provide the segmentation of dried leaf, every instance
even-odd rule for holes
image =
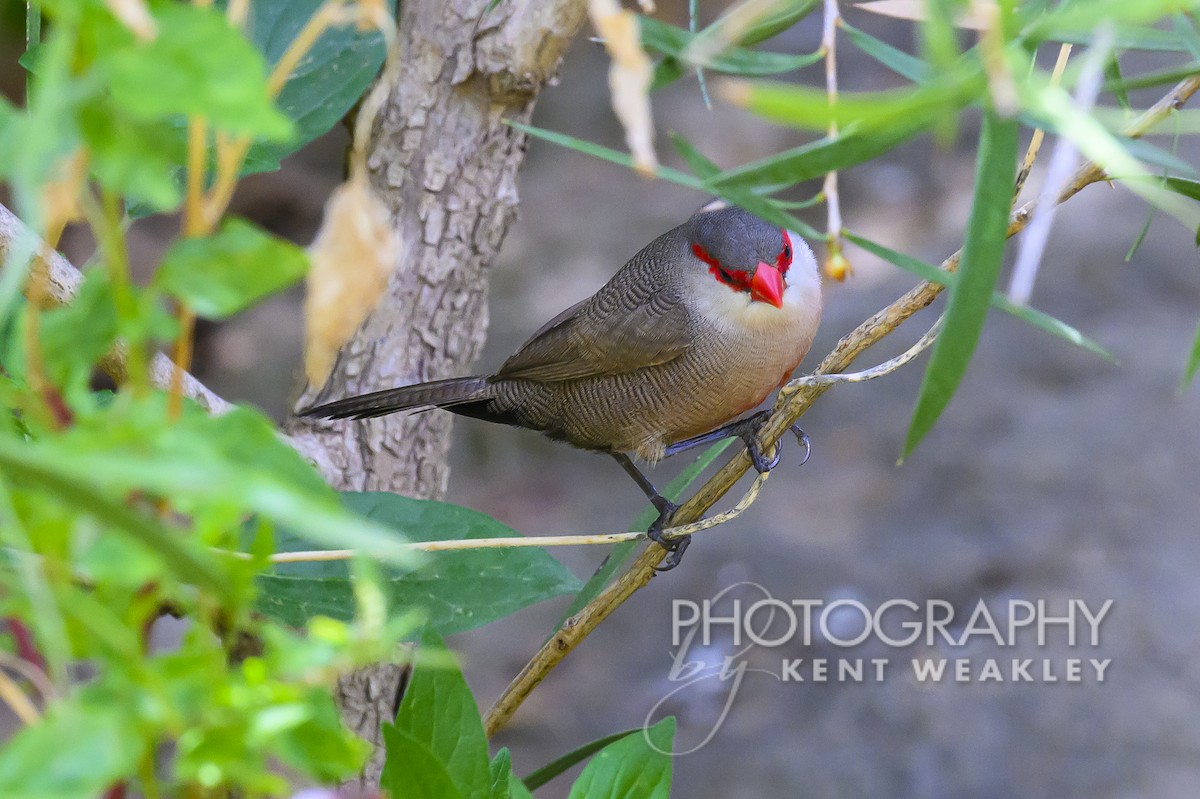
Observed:
[[[617,0],[588,0],[588,10],[594,27],[603,40],[612,60],[609,76],[613,107],[626,132],[626,142],[633,156],[635,169],[646,175],[653,175],[659,165],[653,146],[654,130],[648,92],[653,78],[653,64],[641,47],[638,15],[621,8]]]
[[[856,3],[855,7],[864,11],[898,19],[923,22],[928,20],[927,3],[923,0],[868,0],[870,1]],[[957,27],[975,30],[983,30],[987,28],[987,21],[978,4],[973,3],[953,22]]]
[[[152,41],[158,34],[157,26],[144,0],[105,0],[107,6],[123,25],[129,29],[140,39],[144,41]]]
[[[364,172],[357,172],[334,192],[326,206],[323,224],[309,251],[311,262],[305,306],[306,330],[305,372],[313,387],[322,385],[329,376],[339,350],[350,338],[371,311],[386,288],[388,276],[400,257],[400,241],[393,228],[388,210],[371,190]]]

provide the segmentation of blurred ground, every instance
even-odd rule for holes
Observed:
[[[677,797],[1193,797],[1200,774],[1200,690],[1190,665],[1200,656],[1200,507],[1200,388],[1179,395],[1177,384],[1200,310],[1200,259],[1187,231],[1160,217],[1130,265],[1122,259],[1146,218],[1145,208],[1125,190],[1089,187],[1060,211],[1034,303],[1080,327],[1117,355],[1115,366],[1001,315],[993,315],[965,384],[934,431],[902,468],[895,467],[924,362],[870,384],[835,387],[804,418],[815,455],[802,469],[792,447],[756,505],[742,519],[698,539],[679,570],[661,577],[617,612],[535,692],[497,742],[512,747],[521,774],[592,738],[637,725],[669,690],[671,599],[704,599],[740,580],[754,581],[784,600],[854,598],[873,606],[892,598],[950,600],[966,612],[982,597],[998,609],[1006,599],[1114,601],[1099,648],[1081,654],[1113,659],[1104,685],[918,685],[899,669],[881,683],[783,684],[765,675],[749,675],[712,741],[675,763]],[[625,170],[534,141],[521,181],[522,208],[493,276],[491,333],[480,369],[493,368],[545,319],[591,292],[644,243],[688,216],[705,198],[678,188],[645,182]],[[612,462],[523,433],[465,420],[458,424],[449,500],[481,510],[528,534],[621,531],[640,508],[639,492]],[[925,141],[843,176],[846,225],[857,232],[935,263],[959,246],[971,192],[971,150],[937,151]],[[207,334],[197,360],[200,377],[225,396],[285,413],[299,373],[299,297],[287,294]],[[304,244],[311,240],[324,198],[340,176],[340,134],[333,134],[291,160],[283,172],[247,181],[237,208]],[[682,132],[725,167],[804,141],[728,108],[705,112],[694,82],[684,81],[655,99],[662,151],[670,129]],[[622,138],[607,104],[602,53],[579,41],[557,87],[545,93],[535,123],[619,147]],[[552,602],[458,639],[479,702],[489,704],[546,636],[564,606]],[[825,320],[807,368],[857,324],[915,281],[851,249],[857,275],[845,285],[827,285]],[[726,696],[718,691],[695,691],[669,707],[680,716],[679,745],[693,747],[712,728]],[[850,88],[881,88],[897,79],[847,54],[842,81]],[[935,317],[927,311],[862,364],[875,363],[907,347]],[[771,45],[797,53],[815,48],[819,33],[814,20]],[[134,252],[149,260],[171,227],[140,228]],[[560,552],[577,574],[589,575],[601,552]],[[821,645],[786,650],[789,657],[833,657],[836,652]],[[668,462],[655,475],[662,482],[681,465]],[[989,645],[971,654],[1010,658]],[[855,23],[875,31],[890,29],[864,18]],[[538,795],[566,796],[554,783]],[[890,38],[908,47],[903,26]],[[727,641],[708,654],[729,653]]]

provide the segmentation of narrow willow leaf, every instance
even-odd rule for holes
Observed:
[[[699,178],[707,180],[720,173],[720,168],[703,154],[683,136],[671,131],[669,138],[676,150],[687,165]]]
[[[897,125],[891,129],[863,132],[855,126],[849,126],[833,139],[826,138],[737,167],[722,172],[707,181],[709,187],[716,190],[731,187],[750,187],[765,184],[793,184],[822,177],[829,172],[844,169],[877,157],[916,135],[931,124],[931,120],[922,120],[919,125]]]
[[[1135,239],[1126,254],[1124,259],[1126,263],[1130,262],[1137,251],[1143,243],[1148,234],[1155,216],[1155,209],[1151,208],[1143,225]]]
[[[900,50],[842,21],[841,29],[859,49],[896,73],[915,83],[925,83],[932,74],[928,64],[922,60]]]
[[[1129,90],[1152,87],[1174,83],[1200,73],[1200,60],[1179,66],[1167,68],[1142,74],[1137,76],[1123,78],[1119,82],[1111,80],[1106,81],[1104,89],[1116,91],[1118,89]]]
[[[790,2],[782,2],[774,4],[771,10],[747,28],[738,39],[740,45],[750,46],[773,37],[794,25],[818,7],[820,0],[790,0]]]
[[[746,76],[761,76],[778,74],[803,68],[819,61],[824,55],[819,52],[797,55],[749,50],[741,47],[731,46],[696,65],[722,73]],[[652,50],[677,61],[682,61],[690,43],[699,35],[643,15],[640,19],[642,44],[647,50]]]
[[[1200,201],[1200,181],[1183,179],[1178,177],[1168,177],[1165,181],[1166,187],[1172,191],[1189,198]]]
[[[1030,307],[1012,303],[1003,293],[993,290],[990,301],[991,306],[1010,314],[1035,327],[1072,344],[1094,353],[1111,362],[1115,362],[1115,357],[1101,345],[1072,326],[1050,315]],[[955,273],[947,272],[935,266],[846,231],[844,237],[864,249],[926,281],[953,288],[959,276]]]
[[[1189,17],[1181,12],[1177,12],[1174,16],[1173,30],[1194,59],[1200,59],[1200,32]]]
[[[596,752],[617,741],[630,735],[643,733],[643,728],[639,727],[610,735],[591,742],[577,748],[524,777],[522,781],[529,790],[535,790],[589,757]]]
[[[1193,381],[1198,370],[1200,370],[1200,325],[1198,325],[1194,337],[1191,349],[1189,354],[1184,373],[1180,386],[1181,391],[1185,388]]]
[[[916,88],[892,89],[874,92],[841,93],[833,104],[825,90],[807,86],[771,81],[730,81],[723,92],[725,99],[771,121],[802,129],[825,130],[833,121],[841,125],[857,124],[862,130],[886,130],[899,125],[910,126],[921,120],[934,120],[939,115],[956,109],[977,98],[986,86],[982,73],[964,68],[935,83],[927,83]]]
[[[1108,59],[1105,70],[1106,85],[1111,85],[1114,94],[1122,108],[1128,112],[1131,108],[1126,88],[1123,84],[1118,52],[1113,52]]]
[[[977,159],[974,196],[958,278],[950,293],[943,330],[934,346],[910,425],[903,452],[906,457],[930,430],[956,390],[964,375],[978,340],[1002,262],[1013,183],[1015,178],[1018,123],[1014,120],[1005,120],[990,111],[985,114]]]
[[[619,151],[572,136],[506,119],[506,124],[531,136],[604,160],[633,169],[635,165],[632,158],[628,153]],[[654,172],[654,176],[685,187],[703,191],[707,189],[703,183],[694,177],[678,170],[659,165]]]

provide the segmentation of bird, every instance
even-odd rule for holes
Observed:
[[[661,535],[678,507],[661,495],[629,455],[653,465],[666,456],[724,437],[740,436],[754,466],[761,474],[778,464],[778,452],[769,460],[759,449],[756,435],[769,414],[765,411],[738,420],[786,382],[808,352],[820,321],[823,297],[815,255],[799,235],[721,201],[713,201],[641,249],[596,292],[550,319],[493,373],[423,382],[336,400],[300,411],[300,416],[333,419],[364,419],[393,413],[444,409],[459,415],[534,430],[578,448],[610,454],[637,483],[660,515],[646,533],[670,553],[658,568],[663,572],[677,565],[691,538]],[[799,428],[793,428],[807,450],[809,441]]]

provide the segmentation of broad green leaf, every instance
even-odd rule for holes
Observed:
[[[593,757],[573,785],[568,799],[668,799],[672,780],[673,760],[671,755],[676,719],[669,717],[641,733],[624,737],[607,746]]]
[[[254,225],[239,219],[228,219],[213,236],[180,239],[168,251],[155,278],[156,285],[165,292],[193,308],[199,316],[214,319],[225,318],[250,306],[263,297],[287,287],[299,280],[307,270],[308,260],[303,249],[269,234]]]
[[[68,305],[46,311],[42,315],[39,337],[48,372],[57,385],[62,386],[69,381],[86,384],[90,377],[94,364],[111,349],[118,335],[118,320],[109,281],[104,270],[92,268],[86,275],[74,300]]]
[[[1035,327],[1115,363],[1115,358],[1099,344],[1075,328],[1056,318],[1028,306],[1014,304],[1001,292],[993,290],[990,301],[991,305],[1022,320]],[[845,238],[866,250],[915,275],[926,281],[949,287],[954,286],[958,276],[930,264],[851,233],[845,232]]]
[[[487,742],[478,708],[467,684],[458,668],[444,662],[448,653],[444,643],[436,633],[428,631],[423,635],[419,656],[432,657],[435,662],[418,662],[404,693],[395,721],[395,729],[425,746],[446,769],[448,775],[463,797],[487,798],[491,784]]]
[[[380,779],[380,787],[396,799],[467,799],[451,779],[447,768],[427,746],[393,725],[383,724],[382,735],[387,757]]]
[[[1186,46],[1174,32],[1152,28],[1124,25],[1115,30],[1114,47],[1124,50],[1136,50],[1174,52],[1186,51]],[[1039,39],[1081,45],[1090,45],[1094,39],[1094,27],[1085,31],[1053,30],[1030,34],[1027,38],[1032,41]]]
[[[534,799],[532,794],[522,781],[512,773],[511,754],[507,748],[502,748],[493,759],[490,766],[492,781],[492,788],[491,799]]]
[[[89,167],[100,184],[111,191],[156,211],[172,209],[182,200],[181,182],[178,176],[185,157],[184,140],[177,127],[162,122],[137,120],[120,113],[113,104],[99,101],[87,104],[79,110],[78,120],[81,133],[89,151]]]
[[[1184,374],[1180,386],[1181,390],[1193,381],[1198,370],[1200,370],[1200,325],[1196,330],[1185,368]]]
[[[285,143],[273,142],[256,144],[248,155],[248,172],[277,168],[280,159],[328,131],[339,122],[362,96],[380,70],[386,53],[382,37],[377,30],[359,30],[355,25],[347,24],[327,29],[315,43],[282,88],[276,100],[277,106],[295,124],[295,137]],[[269,65],[275,65],[298,33],[322,4],[323,0],[289,0],[289,2],[252,2],[245,32]],[[394,11],[396,0],[385,0],[389,13]]]
[[[161,120],[176,115],[196,115],[204,117],[215,127],[226,132],[286,141],[294,133],[292,123],[274,106],[267,89],[266,66],[261,55],[226,20],[225,15],[215,8],[202,8],[190,4],[168,3],[154,6],[158,34],[151,42],[137,43],[111,54],[105,61],[113,101],[133,115],[144,120]]]
[[[950,293],[943,330],[934,345],[906,439],[903,455],[907,456],[932,427],[961,382],[978,340],[1002,262],[1015,172],[1018,125],[1015,120],[1005,120],[990,111],[985,114],[977,159],[974,196],[958,278]]]
[[[392,530],[347,511],[309,465],[277,437],[271,424],[261,414],[242,408],[214,417],[189,403],[181,419],[169,421],[161,394],[139,399],[123,394],[107,410],[63,432],[51,443],[14,447],[13,458],[28,458],[40,451],[46,463],[56,465],[72,488],[85,488],[107,501],[125,507],[111,497],[123,497],[133,490],[170,499],[174,509],[191,512],[231,507],[260,516],[326,547],[355,549],[372,558],[407,567],[422,561]],[[171,535],[170,540],[183,547],[183,540]]]
[[[134,721],[122,708],[84,705],[68,700],[57,702],[44,720],[32,726],[21,729],[0,750],[0,794],[7,799],[79,799],[102,796],[117,781],[134,775],[143,756],[143,739]]]
[[[610,580],[639,546],[637,540],[615,544],[602,564],[576,595],[559,622],[559,626],[598,596]],[[702,472],[733,444],[736,439],[731,438],[711,445],[660,492],[669,500],[678,502],[683,494]],[[652,506],[648,506],[636,518],[630,526],[630,531],[645,531],[657,517],[658,513]]]
[[[1176,12],[1173,17],[1173,30],[1177,35],[1184,46],[1194,59],[1200,59],[1200,33],[1191,18],[1181,12]]]
[[[1177,33],[1137,26],[1153,25],[1180,8],[1179,0],[1088,0],[1084,2],[1062,3],[1034,19],[1023,35],[1030,39],[1045,39],[1078,43],[1089,43],[1100,20],[1112,22],[1117,34],[1116,46],[1126,49],[1155,49],[1178,50],[1187,49]]]
[[[927,63],[884,42],[842,21],[841,29],[859,49],[896,73],[915,83],[924,83],[931,77],[932,71]]]
[[[1175,153],[1154,145],[1143,139],[1132,139],[1118,136],[1117,140],[1130,155],[1148,164],[1161,167],[1168,172],[1183,177],[1200,177],[1200,173],[1189,163],[1178,157]],[[1161,183],[1161,178],[1156,178],[1156,182]]]
[[[634,734],[641,735],[645,730],[639,727],[610,735],[588,743],[571,751],[523,778],[522,782],[530,791],[535,790],[589,757],[598,751],[617,741]]]
[[[119,468],[119,463],[109,464],[109,458],[97,459],[77,455],[66,449],[20,441],[0,436],[0,471],[62,497],[78,508],[110,525],[112,530],[127,536],[163,556],[180,578],[225,594],[229,592],[229,579],[212,554],[204,551],[155,519],[131,509],[125,501],[98,487],[98,478],[112,473],[110,467]],[[121,455],[113,452],[111,461],[120,462]]]
[[[538,602],[578,590],[581,582],[541,548],[495,548],[429,553],[422,567],[407,572],[384,571],[383,586],[393,608],[422,608],[430,625],[445,635],[482,626]],[[519,536],[515,531],[483,514],[459,506],[428,500],[420,500],[382,492],[348,493],[341,495],[348,509],[388,527],[408,540],[418,541]],[[260,576],[260,609],[289,625],[300,626],[316,614],[347,621],[353,618],[355,605],[350,574],[344,561],[280,565],[273,574]],[[290,536],[276,535],[276,550],[285,551],[310,547]]]
[[[718,72],[747,76],[758,76],[778,74],[803,68],[819,61],[823,57],[820,52],[798,55],[756,51],[734,46],[727,48],[698,65]],[[640,19],[642,47],[679,61],[694,38],[699,35],[643,15]]]

